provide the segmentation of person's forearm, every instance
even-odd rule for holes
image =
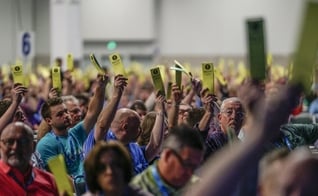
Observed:
[[[194,97],[196,93],[195,92],[193,88],[191,88],[190,92],[186,95],[182,101],[182,103],[190,105],[192,104],[193,97]]]
[[[203,116],[199,122],[199,123],[198,127],[200,131],[204,131],[208,129],[211,121],[213,117],[213,113],[209,111],[206,111]]]
[[[164,111],[161,111],[157,113],[155,122],[151,133],[150,140],[146,147],[146,158],[148,161],[149,162],[153,160],[159,153],[163,141],[164,135]]]
[[[96,124],[95,129],[94,135],[95,141],[103,140],[105,135],[106,135],[108,130],[109,130],[111,123],[113,120],[118,106],[122,95],[122,92],[118,92],[120,93],[115,93],[105,107],[99,116]]]
[[[0,119],[0,134],[1,132],[4,128],[5,127],[11,122],[12,122],[14,116],[17,108],[18,108],[19,104],[19,103],[15,101],[14,100],[6,111],[2,116]]]
[[[105,86],[103,85],[101,86],[97,86],[93,97],[89,104],[87,114],[85,115],[84,122],[84,127],[87,132],[88,133],[94,126],[101,111],[103,107],[105,96]]]
[[[147,111],[152,111],[154,107],[155,103],[156,97],[155,93],[151,93],[151,94],[147,99],[145,102],[145,105],[147,109]]]
[[[179,105],[178,103],[173,103],[169,110],[168,117],[168,125],[169,129],[175,126],[177,126],[178,122]]]

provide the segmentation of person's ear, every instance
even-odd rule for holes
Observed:
[[[122,122],[121,125],[121,130],[127,131],[128,128],[128,124],[124,122]]]
[[[222,117],[222,114],[220,113],[217,115],[218,121],[221,121]]]
[[[52,119],[48,117],[43,119],[45,120],[45,122],[49,125],[51,125],[52,121]]]

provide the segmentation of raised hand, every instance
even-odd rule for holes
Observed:
[[[116,75],[114,79],[114,93],[123,93],[124,89],[127,85],[127,81],[128,79],[122,75]]]
[[[177,84],[173,84],[172,87],[172,101],[176,104],[180,104],[181,100],[182,102],[183,97],[183,93],[179,88]]]
[[[12,101],[15,102],[19,103],[21,102],[23,97],[25,94],[26,93],[28,92],[28,89],[20,84],[16,83],[18,84],[14,84],[14,89],[13,87],[11,91],[12,97]]]

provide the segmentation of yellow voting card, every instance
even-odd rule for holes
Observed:
[[[104,75],[105,74],[105,70],[101,67],[94,54],[92,54],[94,53],[90,54],[90,60],[91,62],[94,66],[98,72],[100,74]]]
[[[61,76],[60,67],[58,66],[53,66],[51,71],[52,75],[52,84],[53,88],[55,88],[59,91],[61,91],[62,87]]]
[[[13,76],[14,83],[16,84],[17,83],[21,83],[19,84],[25,85],[25,82],[23,73],[23,69],[22,62],[17,62],[16,64],[11,67],[11,71]]]
[[[109,60],[112,66],[113,72],[114,70],[115,75],[121,75],[126,76],[126,72],[120,56],[118,53],[114,53],[110,55],[109,56]]]
[[[165,90],[163,82],[160,71],[160,69],[161,68],[158,67],[150,69],[151,75],[155,89],[161,91],[159,92],[163,95],[165,95]]]
[[[209,92],[213,94],[214,94],[214,68],[213,63],[202,63],[202,85],[203,89],[208,88]]]
[[[73,56],[70,52],[68,55],[67,53],[67,70],[69,71],[73,71],[74,69],[74,61]]]
[[[64,162],[64,157],[60,154],[48,160],[48,165],[55,178],[59,192],[61,193],[65,192],[69,195],[73,195],[73,189],[71,184],[70,183],[68,175],[66,171],[65,160]]]
[[[318,19],[318,3],[314,2],[308,1],[306,5],[302,26],[300,34],[298,38],[298,44],[295,53],[293,64],[292,73],[292,77],[291,81],[295,83],[301,83],[304,89],[307,94],[310,92],[312,81],[313,72],[315,63],[317,59],[318,43],[318,27],[317,23]]]

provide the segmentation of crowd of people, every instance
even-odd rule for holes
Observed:
[[[60,154],[64,157],[67,174],[75,195],[245,195],[302,195],[307,196],[318,195],[318,188],[314,185],[318,180],[318,158],[309,150],[308,146],[318,146],[318,124],[312,123],[292,124],[290,120],[307,111],[303,106],[304,95],[301,86],[289,83],[286,79],[257,82],[247,79],[235,87],[221,84],[215,81],[214,93],[202,86],[202,81],[197,77],[183,78],[182,85],[172,84],[170,92],[166,93],[154,88],[149,77],[142,81],[132,72],[125,75],[98,74],[85,89],[80,80],[75,80],[70,71],[62,73],[62,91],[52,87],[52,79],[39,76],[39,82],[28,86],[9,80],[1,83],[0,118],[0,195],[69,195],[66,191],[57,186],[56,178],[50,173],[49,161]],[[168,75],[169,82],[173,82],[174,78]],[[312,120],[315,114],[309,114]]]

